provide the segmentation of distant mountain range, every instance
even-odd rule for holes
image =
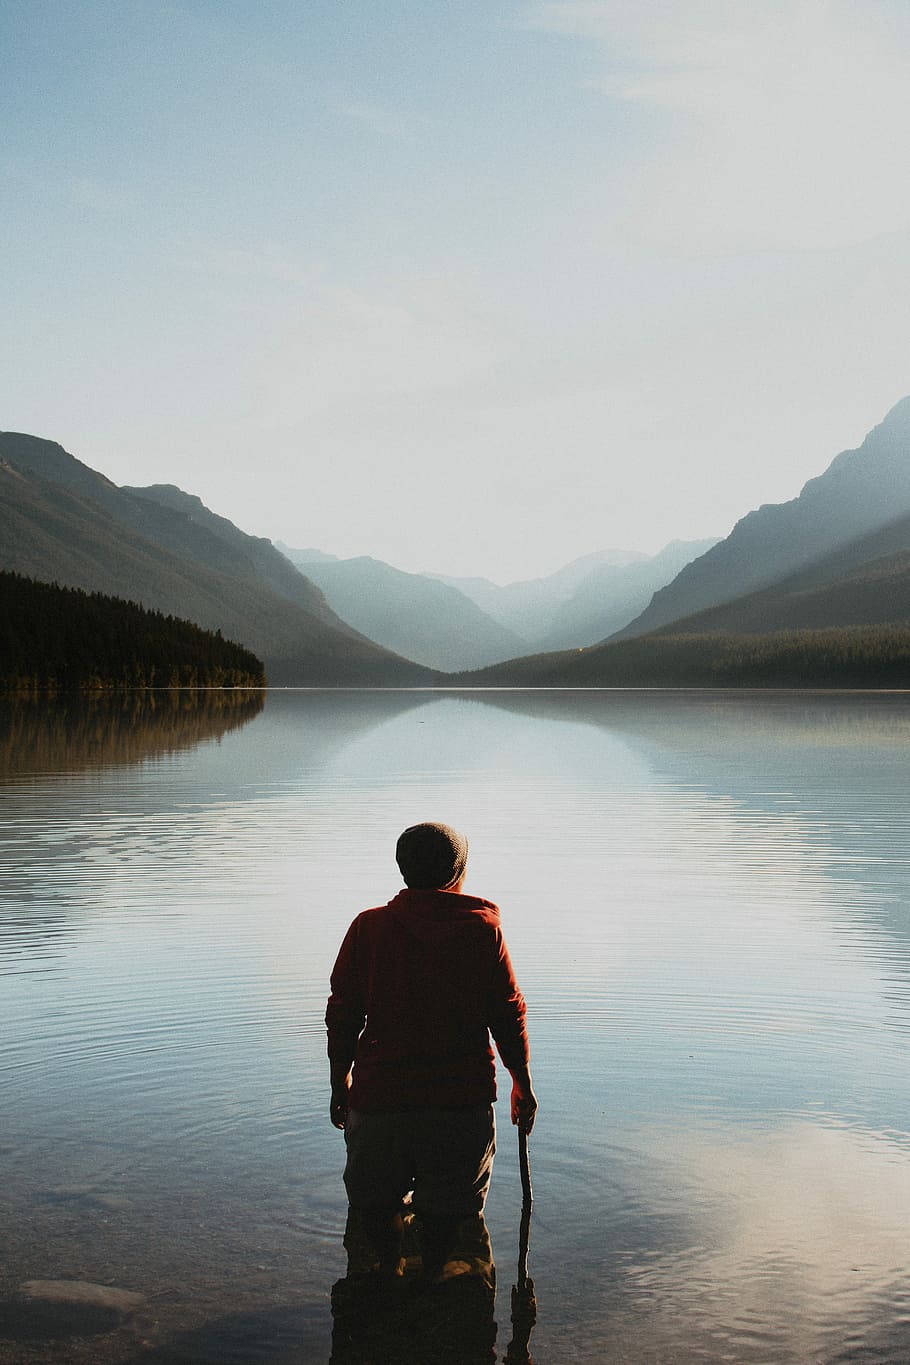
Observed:
[[[324,556],[317,560],[307,559],[308,552],[284,548],[283,553],[323,592],[328,603],[339,616],[374,641],[430,668],[447,672],[482,666],[523,653],[527,647],[523,640],[490,617],[465,595],[444,582],[422,575],[406,573],[376,559],[364,557],[340,560]]]
[[[500,586],[486,579],[408,573],[366,556],[342,560],[323,551],[279,546],[286,557],[322,589],[328,602],[338,615],[375,641],[429,667],[449,672],[475,668],[535,651],[598,642],[632,619],[646,606],[655,590],[670,581],[682,566],[716,542],[675,542],[656,556],[611,549],[581,557],[546,577]]]
[[[578,584],[571,596],[554,614],[550,628],[534,643],[538,649],[551,650],[585,647],[603,641],[625,625],[647,607],[654,593],[672,581],[682,568],[714,546],[716,539],[691,542],[673,541],[656,555],[630,564],[603,563],[591,570]]]
[[[366,556],[341,561],[321,549],[293,550],[247,534],[193,496],[171,485],[121,489],[50,441],[19,433],[0,433],[0,567],[46,581],[122,596],[224,634],[263,658],[272,684],[309,685],[411,686],[450,682],[460,685],[581,686],[765,681],[768,685],[850,676],[850,685],[899,685],[910,626],[910,403],[900,401],[856,450],[844,451],[792,501],[749,512],[721,542],[673,542],[655,556],[609,549],[582,557],[547,577],[501,586],[484,579],[407,573]]]
[[[606,566],[620,569],[646,561],[650,557],[638,552],[616,549],[605,549],[576,559],[547,576],[514,582],[501,586],[481,577],[458,577],[431,575],[464,593],[492,618],[523,639],[527,645],[539,644],[556,624],[558,615],[589,575]]]

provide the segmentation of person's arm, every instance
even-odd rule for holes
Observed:
[[[330,1102],[330,1120],[336,1128],[343,1130],[346,1125],[349,1107],[349,1094],[351,1083],[350,1066],[332,1061],[330,1071],[330,1083],[331,1087]]]
[[[342,944],[331,977],[331,991],[326,1010],[327,1042],[330,1067],[330,1120],[335,1127],[343,1129],[347,1120],[351,1072],[358,1038],[364,1026],[366,1015],[358,982],[356,944],[357,926],[356,920],[351,926]]]
[[[491,986],[489,1010],[489,1027],[503,1063],[511,1075],[512,1083],[510,1110],[512,1123],[529,1134],[534,1124],[538,1104],[533,1088],[529,1064],[529,1044],[525,1025],[526,1007],[524,998],[517,984],[505,941],[498,935],[498,957]]]

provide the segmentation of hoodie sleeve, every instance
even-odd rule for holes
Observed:
[[[349,1071],[353,1062],[357,1041],[366,1021],[366,1007],[358,961],[357,947],[359,920],[355,920],[351,925],[342,943],[331,976],[331,993],[328,999],[325,1018],[328,1038],[328,1054],[332,1069],[344,1073]]]
[[[505,1068],[511,1070],[529,1063],[529,1044],[525,1025],[526,1007],[524,998],[517,984],[508,951],[500,930],[496,933],[497,959],[494,967],[489,999],[487,1023]]]

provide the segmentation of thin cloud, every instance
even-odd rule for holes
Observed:
[[[692,252],[831,249],[857,244],[910,227],[910,182],[900,169],[910,155],[910,31],[884,3],[859,7],[816,0],[784,4],[774,0],[753,0],[748,4],[703,0],[643,7],[610,0],[552,0],[528,10],[528,23],[597,44],[605,67],[595,83],[612,98],[666,115],[657,144],[634,171],[640,179],[636,205],[625,227],[653,246]]]
[[[239,247],[216,242],[201,242],[187,249],[176,263],[183,268],[218,279],[275,283],[309,289],[317,285],[325,278],[326,268],[318,263],[300,260],[296,254],[277,243],[259,243],[249,247]]]
[[[398,110],[369,101],[355,100],[340,105],[338,111],[344,117],[368,128],[380,137],[400,142],[413,144],[419,141],[416,131],[413,116],[404,114]]]

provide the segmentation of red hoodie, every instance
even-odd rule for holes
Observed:
[[[350,1106],[357,1111],[389,1111],[430,1107],[458,1107],[490,1103],[496,1096],[494,1055],[489,1042],[491,1032],[506,1068],[528,1064],[524,998],[517,986],[501,928],[498,908],[491,902],[458,893],[407,889],[399,893],[388,905],[363,912],[354,920],[341,946],[332,975],[326,1017],[329,1059],[342,1074],[353,1066]]]

